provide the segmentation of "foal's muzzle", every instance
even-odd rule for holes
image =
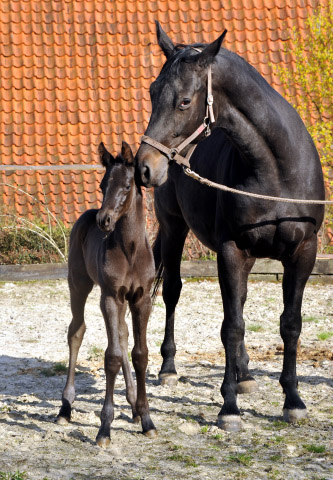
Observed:
[[[96,217],[96,221],[97,225],[101,231],[108,233],[113,231],[115,227],[115,222],[110,214],[99,211]]]

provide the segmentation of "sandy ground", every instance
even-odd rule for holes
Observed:
[[[177,345],[177,367],[180,380],[176,387],[161,387],[157,381],[160,359],[159,351],[163,335],[165,306],[159,296],[150,320],[148,338],[150,354],[147,382],[151,414],[160,435],[154,441],[140,434],[140,426],[131,422],[130,409],[125,399],[123,378],[121,374],[117,378],[115,399],[116,411],[110,448],[103,450],[95,445],[105,386],[102,353],[106,345],[105,329],[99,309],[99,289],[95,288],[88,300],[86,309],[87,331],[80,353],[78,371],[76,378],[77,396],[73,421],[68,427],[60,427],[54,423],[59,407],[65,375],[62,363],[66,364],[68,356],[66,337],[70,316],[68,289],[65,281],[0,283],[0,472],[26,472],[28,480],[159,479],[301,479],[318,480],[333,479],[332,460],[332,335],[333,287],[329,285],[307,285],[303,305],[304,320],[298,369],[301,395],[308,408],[309,418],[298,425],[289,425],[282,422],[283,394],[278,382],[282,363],[282,344],[279,334],[279,316],[282,311],[282,291],[279,283],[250,282],[245,314],[247,328],[246,343],[251,360],[250,367],[260,386],[259,392],[237,397],[242,416],[243,430],[238,433],[227,433],[218,429],[216,422],[221,403],[220,387],[223,375],[224,356],[219,336],[223,313],[218,284],[214,282],[185,282],[177,313],[176,335]]]

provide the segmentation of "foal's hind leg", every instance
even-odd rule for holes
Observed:
[[[284,420],[290,422],[295,422],[307,416],[307,412],[306,407],[299,395],[297,388],[298,382],[296,372],[297,342],[301,331],[302,322],[301,313],[301,308],[304,289],[313,268],[315,261],[317,246],[316,237],[304,243],[298,250],[296,256],[282,262],[284,266],[283,289],[284,310],[281,316],[280,331],[284,344],[284,357],[282,373],[280,379],[280,383],[286,396],[283,411]]]
[[[68,335],[68,343],[70,352],[69,359],[69,366],[66,384],[62,396],[62,405],[57,418],[57,424],[67,424],[70,420],[71,416],[72,404],[74,402],[75,394],[74,377],[75,379],[75,369],[78,353],[86,328],[84,321],[84,309],[87,298],[93,287],[93,282],[87,277],[80,277],[74,286],[69,279],[70,297],[72,316],[72,320],[69,326]]]
[[[164,339],[161,348],[161,353],[163,358],[163,362],[159,374],[159,380],[162,385],[175,385],[177,382],[177,374],[174,361],[176,352],[176,347],[174,339],[174,331],[175,309],[179,299],[182,285],[180,270],[181,257],[186,237],[188,232],[188,228],[183,220],[173,216],[169,221],[168,229],[161,230],[161,256],[164,269],[163,278],[163,298],[166,308],[166,319]]]

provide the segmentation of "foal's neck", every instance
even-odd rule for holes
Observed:
[[[143,209],[142,195],[135,184],[131,203],[126,213],[118,220],[115,231],[115,240],[122,245],[123,251],[133,253],[132,250],[143,242],[145,241],[145,221]]]

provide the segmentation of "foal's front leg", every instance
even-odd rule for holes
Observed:
[[[132,352],[132,359],[134,368],[136,373],[137,387],[137,393],[136,412],[140,415],[141,419],[143,433],[147,436],[154,437],[157,435],[157,431],[150,417],[149,408],[146,392],[146,370],[148,362],[148,351],[146,337],[147,324],[151,310],[151,299],[149,293],[146,293],[141,299],[136,302],[130,302],[130,307],[132,314],[134,341],[134,346]]]
[[[110,430],[111,424],[114,418],[114,405],[113,398],[115,381],[122,362],[122,351],[119,339],[119,331],[118,327],[119,321],[119,307],[114,298],[102,292],[100,305],[104,317],[108,339],[108,346],[105,353],[106,390],[104,403],[101,414],[101,425],[96,440],[97,444],[102,447],[107,447],[110,442]]]
[[[128,357],[128,328],[125,319],[125,317],[127,302],[124,302],[121,311],[119,323],[119,333],[120,343],[122,351],[122,369],[126,385],[126,398],[128,402],[131,406],[133,419],[134,423],[137,423],[141,420],[136,411],[136,387],[132,373],[131,368]]]

